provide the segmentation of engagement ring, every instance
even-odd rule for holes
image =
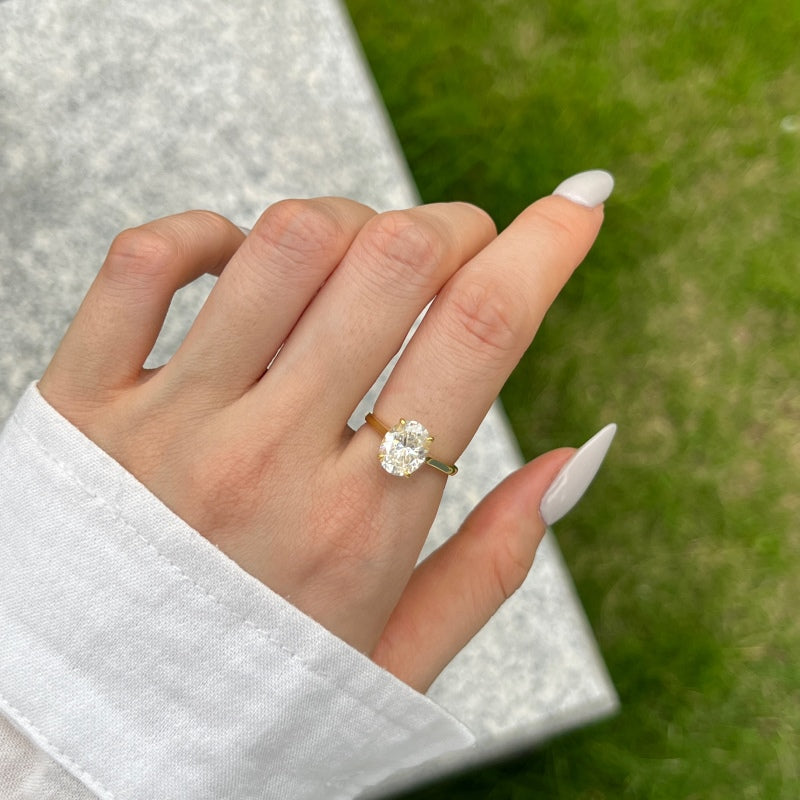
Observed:
[[[382,435],[383,439],[379,447],[378,456],[381,467],[390,474],[407,478],[425,464],[449,476],[455,475],[459,469],[454,465],[449,465],[438,460],[430,455],[429,448],[434,439],[423,425],[417,421],[401,419],[397,424],[390,428],[375,417],[372,413],[368,413],[365,419],[369,425]]]

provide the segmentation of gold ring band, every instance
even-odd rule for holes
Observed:
[[[382,422],[370,412],[365,416],[365,421],[383,437],[379,448],[378,457],[381,467],[390,474],[403,477],[408,477],[425,464],[449,476],[455,475],[458,471],[457,466],[444,463],[430,455],[429,448],[434,439],[422,424],[414,420],[407,421],[403,418],[391,428]]]

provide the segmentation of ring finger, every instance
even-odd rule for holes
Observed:
[[[438,460],[452,464],[464,450],[514,367],[530,344],[548,308],[593,243],[604,217],[599,201],[595,208],[554,195],[529,206],[506,230],[453,276],[436,300],[395,367],[376,404],[375,415],[390,426],[401,417],[420,420],[437,439],[430,451]],[[363,426],[353,445],[376,448],[376,434],[367,426]]]

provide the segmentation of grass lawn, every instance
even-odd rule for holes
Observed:
[[[525,205],[574,172],[595,166],[612,170],[618,181],[598,244],[557,302],[502,399],[527,457],[562,444],[577,444],[612,419],[621,428],[605,468],[582,504],[557,527],[557,534],[623,703],[620,716],[555,741],[524,758],[416,793],[414,798],[788,798],[800,796],[800,257],[800,1],[762,0],[756,3],[680,1],[420,0],[392,3],[347,2],[424,200],[465,199],[486,207],[502,228]]]

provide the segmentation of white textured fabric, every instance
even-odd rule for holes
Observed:
[[[0,711],[41,750],[101,799],[346,798],[398,771],[472,744],[472,735],[446,712],[378,667],[251,577],[178,518],[133,477],[51,408],[31,385],[0,436]],[[0,776],[8,776],[30,756],[0,752]]]

